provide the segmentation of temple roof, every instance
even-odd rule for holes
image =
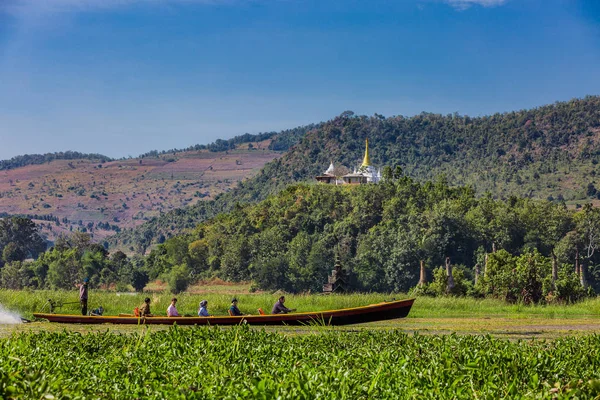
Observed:
[[[335,175],[334,174],[334,167],[333,162],[331,162],[328,168],[325,172],[325,174]]]

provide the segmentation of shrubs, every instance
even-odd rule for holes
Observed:
[[[552,274],[551,259],[543,256],[536,250],[515,257],[503,250],[489,254],[485,275],[480,279],[479,286],[485,295],[511,302],[521,302],[526,304],[535,303],[560,302],[573,302],[585,297],[587,292],[581,285],[578,277],[574,274],[569,265],[563,265],[559,270],[559,275],[557,280],[553,283]]]
[[[546,291],[546,302],[551,303],[561,301],[571,303],[581,300],[591,294],[582,287],[578,276],[573,271],[573,266],[564,263],[559,269],[558,274],[558,279],[555,284],[554,288],[550,288],[550,290]]]
[[[465,266],[453,266],[454,287],[449,292],[448,287],[448,278],[446,270],[444,267],[440,267],[434,270],[432,282],[421,287],[417,287],[412,293],[416,295],[418,294],[434,296],[452,295],[457,296],[464,296],[473,293],[473,284],[467,277],[467,272]]]
[[[487,267],[485,272],[475,286],[470,276],[470,270],[463,266],[455,266],[453,273],[455,285],[449,292],[448,285],[448,276],[445,268],[441,267],[434,270],[431,283],[416,287],[411,291],[411,295],[491,297],[513,303],[517,302],[526,304],[553,303],[573,303],[593,294],[593,290],[583,288],[571,265],[564,264],[559,268],[557,281],[553,282],[552,275],[551,259],[543,256],[536,250],[531,251],[515,257],[503,249],[492,253],[488,254]]]

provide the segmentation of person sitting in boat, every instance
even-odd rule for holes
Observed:
[[[102,306],[99,307],[91,311],[90,314],[92,316],[102,316],[104,310]]]
[[[167,316],[170,317],[180,317],[180,315],[178,313],[176,306],[177,300],[176,298],[172,298],[171,303],[167,309]]]
[[[150,311],[150,298],[145,298],[144,303],[140,308],[139,310],[140,316],[145,317],[151,317],[152,315]]]
[[[237,306],[238,302],[239,301],[235,298],[233,298],[231,304],[231,306],[229,310],[229,315],[232,316],[241,316],[243,315]]]
[[[278,314],[282,313],[285,314],[287,313],[296,311],[296,309],[288,309],[288,308],[284,306],[285,300],[285,296],[281,296],[278,300],[274,305],[271,312],[273,314]]]
[[[208,304],[207,300],[202,300],[200,303],[200,307],[198,312],[198,316],[204,317],[208,317],[210,316],[207,309],[207,304]]]

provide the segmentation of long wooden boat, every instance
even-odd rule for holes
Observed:
[[[299,313],[258,315],[195,317],[174,317],[158,316],[146,317],[124,316],[88,316],[59,314],[37,313],[32,314],[37,318],[45,319],[51,322],[64,323],[91,324],[167,324],[188,325],[236,325],[244,322],[253,325],[306,325],[315,323],[326,325],[347,325],[402,318],[407,316],[415,299],[388,301],[359,307],[334,310]]]

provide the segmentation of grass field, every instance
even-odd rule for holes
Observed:
[[[440,298],[418,297],[407,319],[371,323],[334,329],[341,330],[400,330],[408,333],[417,332],[431,334],[489,334],[500,337],[515,338],[550,338],[600,332],[600,297],[572,305],[527,306],[516,304],[509,304],[492,299],[479,300],[468,298]],[[203,287],[194,287],[194,292],[177,295],[180,314],[195,315],[200,301],[206,298],[209,302],[209,311],[216,315],[226,315],[232,296],[238,298],[241,311],[250,314],[257,314],[257,308],[269,311],[279,294],[244,292],[244,285],[212,285]],[[0,304],[26,318],[31,318],[33,311],[48,311],[47,299],[51,298],[56,301],[66,303],[58,312],[79,314],[77,291],[14,291],[0,290]],[[149,296],[153,313],[164,315],[173,295],[159,292],[144,294],[90,291],[89,309],[102,305],[107,315],[132,312],[133,308],[142,304],[144,297]],[[387,300],[404,298],[406,295],[353,294],[332,296],[314,295],[286,295],[286,304],[301,311],[325,310],[359,306]],[[135,332],[138,327],[108,326],[60,325],[38,322],[31,324],[0,327],[0,334],[5,336],[15,331],[72,330],[83,332],[95,332],[108,329],[117,332]],[[276,327],[267,329],[283,332],[299,333],[312,331],[312,327]],[[157,330],[166,329],[159,327],[151,327]]]

